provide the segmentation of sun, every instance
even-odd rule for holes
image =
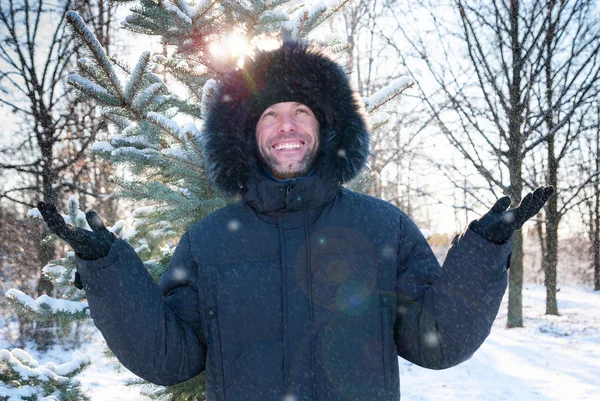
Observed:
[[[223,61],[230,59],[236,60],[239,67],[243,67],[243,60],[245,56],[250,55],[257,49],[262,50],[272,50],[280,47],[281,41],[276,38],[263,35],[258,36],[249,41],[242,30],[234,30],[225,36],[219,41],[214,41],[210,46],[210,52],[214,57]]]

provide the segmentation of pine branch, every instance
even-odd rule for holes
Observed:
[[[142,84],[142,79],[147,69],[150,59],[150,53],[151,52],[147,51],[142,53],[138,62],[133,70],[130,75],[125,86],[124,95],[125,99],[130,102],[134,97]]]
[[[79,39],[82,40],[87,48],[91,53],[109,81],[112,91],[111,95],[120,99],[122,99],[123,95],[121,91],[121,85],[119,80],[104,50],[99,42],[93,34],[87,27],[79,15],[73,11],[69,11],[66,16],[67,20]]]

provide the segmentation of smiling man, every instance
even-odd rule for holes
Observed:
[[[389,202],[350,190],[341,185],[357,176],[365,166],[369,152],[369,134],[363,109],[343,68],[321,50],[300,42],[285,42],[280,49],[261,53],[221,79],[202,132],[206,166],[212,185],[226,196],[240,196],[240,200],[197,221],[182,236],[158,287],[131,245],[109,233],[95,212],[86,215],[91,231],[68,227],[53,205],[38,206],[49,227],[75,249],[78,272],[84,285],[91,314],[111,350],[128,369],[151,382],[164,385],[177,384],[205,371],[207,401],[398,401],[400,397],[398,356],[429,369],[446,369],[469,359],[488,335],[506,288],[513,232],[539,211],[554,189],[541,187],[526,196],[518,207],[509,210],[510,198],[500,198],[490,211],[455,236],[442,267],[411,217]]]
[[[260,156],[268,171],[275,178],[281,180],[305,176],[314,168],[319,142],[319,123],[313,111],[307,106],[297,102],[282,102],[270,106],[262,113],[256,127],[256,137]]]

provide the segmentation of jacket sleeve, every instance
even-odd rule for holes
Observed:
[[[86,260],[76,257],[77,268],[85,289],[91,314],[95,324],[102,333],[109,347],[124,366],[143,379],[159,385],[173,385],[194,377],[205,369],[206,341],[202,332],[196,283],[197,267],[191,253],[188,232],[182,237],[159,284],[155,283],[139,257],[128,243],[120,239],[115,240],[107,257],[96,260]]]
[[[470,358],[489,334],[507,285],[508,260],[512,249],[513,235],[506,244],[497,245],[482,238],[469,229],[454,237],[441,267],[426,240],[412,220],[402,212],[401,226],[402,234],[399,252],[396,287],[397,299],[397,310],[394,334],[398,355],[420,366],[433,369],[443,369],[454,366]]]

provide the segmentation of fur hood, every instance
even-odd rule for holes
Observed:
[[[317,159],[317,170],[326,171],[341,182],[349,181],[357,175],[365,164],[369,151],[369,135],[361,101],[351,87],[348,77],[343,68],[322,50],[303,42],[287,40],[280,48],[270,51],[261,51],[252,59],[246,59],[244,66],[225,75],[219,83],[204,124],[203,137],[203,147],[209,179],[214,186],[226,195],[233,196],[252,183],[262,179],[261,164],[255,136],[256,124],[264,109],[275,103],[293,101],[302,103],[311,108],[319,120],[321,143]]]

